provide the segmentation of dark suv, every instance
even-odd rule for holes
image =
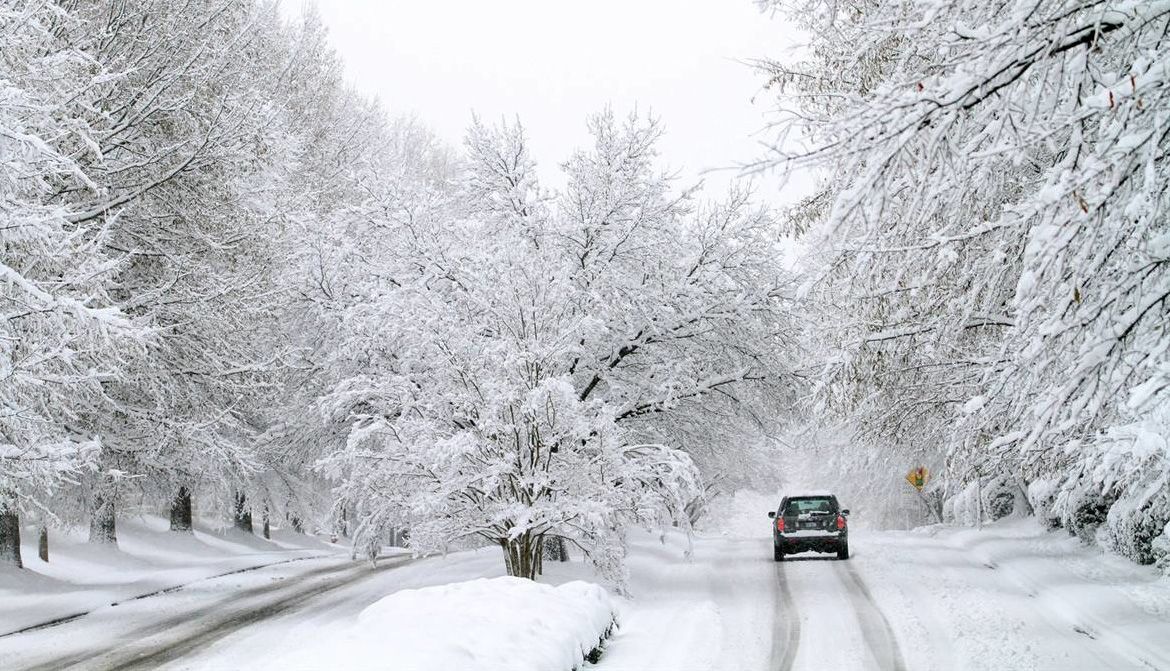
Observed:
[[[847,518],[850,511],[840,509],[836,496],[829,494],[810,494],[784,497],[778,510],[767,514],[773,519],[774,561],[782,561],[785,555],[809,551],[836,553],[839,559],[849,559]]]

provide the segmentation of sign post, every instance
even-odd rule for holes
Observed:
[[[930,473],[928,469],[922,466],[910,470],[905,477],[906,481],[915,489],[915,492],[919,499],[936,520],[941,523],[941,518],[937,511],[932,507],[927,499],[922,495],[922,491],[930,478]]]

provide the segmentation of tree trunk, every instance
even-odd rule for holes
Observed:
[[[39,532],[38,547],[39,558],[44,562],[49,562],[49,540],[47,526],[42,525]]]
[[[1015,504],[1012,512],[1017,516],[1035,516],[1036,512],[1035,508],[1029,499],[1027,482],[1022,477],[1018,477],[1013,481],[1015,492]]]
[[[171,503],[170,514],[170,530],[178,532],[193,532],[192,515],[192,498],[190,490],[185,486],[180,486],[176,495]]]
[[[515,571],[514,567],[515,557],[510,548],[508,541],[504,538],[499,541],[504,554],[504,558],[507,575],[511,576],[515,575]]]
[[[267,502],[264,506],[262,514],[262,534],[265,539],[270,539],[270,517]]]
[[[98,484],[92,499],[92,509],[90,517],[89,543],[117,545],[116,528],[116,496],[113,488],[103,476],[103,481]]]
[[[526,533],[513,540],[501,539],[500,543],[504,552],[506,569],[509,576],[526,578],[535,581],[538,566],[539,550],[539,544],[531,533]]]
[[[253,533],[252,515],[250,508],[248,508],[245,494],[241,491],[237,491],[234,496],[234,525],[236,529],[249,533]]]
[[[551,561],[556,561],[565,562],[569,560],[566,544],[564,538],[560,536],[549,535],[543,537],[543,550],[542,557]]]
[[[976,528],[982,529],[983,517],[983,497],[982,476],[977,476],[976,483],[977,513]]]
[[[19,516],[15,509],[5,504],[0,504],[0,566],[7,565],[19,568],[23,567],[21,556]]]
[[[406,529],[396,527],[390,528],[388,541],[390,546],[397,547],[406,547],[407,539]]]
[[[303,524],[301,520],[297,515],[293,514],[288,516],[288,519],[293,530],[298,533],[304,533],[304,529]]]

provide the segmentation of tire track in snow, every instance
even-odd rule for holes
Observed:
[[[328,558],[329,555],[320,554],[281,560],[269,563],[245,567],[196,579],[180,584],[161,588],[142,594],[128,596],[108,604],[113,607],[148,598],[181,590],[196,584],[244,573],[248,573],[285,564],[307,560]],[[5,638],[33,632],[70,623],[88,615],[102,606],[98,606],[88,610],[59,617],[0,634],[0,638]]]
[[[779,594],[779,602],[773,620],[772,658],[771,670],[776,671],[791,671],[795,662],[801,636],[801,627],[799,618],[783,564],[777,562],[775,569]]]
[[[86,651],[36,663],[25,671],[52,671],[69,668],[100,669],[154,669],[247,626],[286,611],[314,597],[351,584],[382,571],[402,566],[411,560],[386,562],[371,570],[363,564],[356,566],[352,563],[322,567],[280,582],[246,590],[201,605],[199,611],[189,612],[122,633],[107,649]],[[167,640],[175,631],[180,631],[180,637]],[[206,620],[210,620],[206,625],[191,627]],[[263,599],[274,594],[279,595],[274,599]],[[307,590],[304,583],[315,583]]]
[[[400,567],[410,561],[388,563],[378,567],[372,571],[355,569],[345,574],[342,579],[328,582],[303,590],[299,590],[274,602],[240,612],[215,623],[209,628],[158,648],[142,652],[130,659],[102,668],[111,671],[149,671],[178,660],[190,653],[205,649],[211,644],[243,628],[286,612],[318,596],[369,578],[376,572]]]
[[[834,562],[838,567],[835,572],[844,582],[860,624],[863,637],[880,668],[896,671],[905,671],[906,665],[895,635],[889,622],[849,560]]]

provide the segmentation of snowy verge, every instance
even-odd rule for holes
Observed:
[[[42,562],[37,556],[36,529],[22,529],[22,547],[25,569],[0,568],[0,636],[78,618],[97,608],[179,589],[196,582],[282,563],[329,556],[348,556],[348,549],[326,544],[309,536],[274,530],[272,540],[233,530],[179,534],[167,531],[169,521],[157,516],[145,515],[119,521],[119,543],[117,548],[86,543],[84,529],[54,530],[50,543],[50,562]]]
[[[353,668],[369,669],[390,668],[400,671],[459,670],[564,671],[583,668],[586,661],[594,661],[616,621],[615,609],[606,591],[597,585],[579,581],[553,586],[518,578],[499,577],[400,591],[384,597],[363,610],[351,628],[307,642],[272,661],[272,669]]]
[[[857,532],[852,539],[856,558],[849,560],[880,604],[900,641],[911,671],[942,668],[971,670],[1017,668],[1052,669],[1143,668],[1170,669],[1170,580],[1152,567],[1138,565],[1058,531],[1047,531],[1039,520],[1031,517],[1000,520],[980,529],[935,524],[910,531]]]

